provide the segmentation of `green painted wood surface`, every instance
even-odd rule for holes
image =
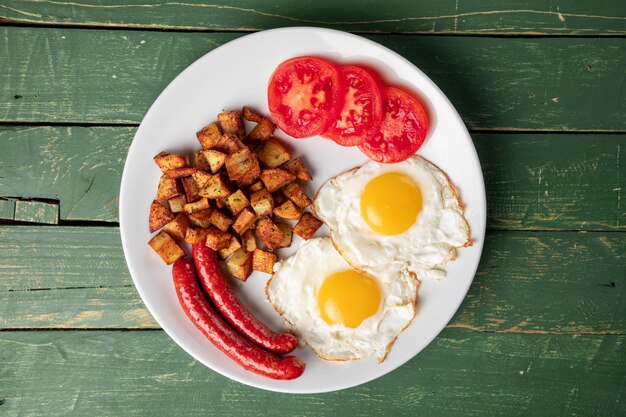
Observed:
[[[12,0],[5,4],[0,3],[0,16],[11,22],[62,25],[83,25],[107,27],[133,27],[187,30],[256,30],[288,26],[317,26],[361,32],[488,34],[614,35],[626,33],[626,10],[620,1],[590,1],[576,0],[547,2],[539,0],[516,1],[510,0],[460,1],[456,0],[420,1],[391,0],[384,3],[384,8],[374,0],[337,2],[329,0],[272,1],[239,0],[210,2],[194,0],[183,2],[169,2],[153,3],[141,0],[112,0],[84,2]]]
[[[621,233],[544,232],[539,234],[524,232],[496,232],[488,234],[480,267],[466,300],[449,326],[482,331],[536,333],[605,333],[624,334],[626,330],[626,240]],[[0,306],[1,328],[112,328],[157,327],[138,299],[127,271],[120,245],[117,228],[6,226],[0,228]]]
[[[623,398],[626,388],[626,336],[600,335],[575,336],[567,335],[520,335],[484,334],[453,329],[445,331],[419,355],[390,374],[367,384],[340,392],[312,395],[292,395],[267,392],[241,385],[217,374],[192,359],[162,332],[0,332],[0,356],[3,362],[3,374],[12,381],[2,389],[4,403],[0,408],[4,416],[120,416],[135,415],[158,416],[356,416],[553,416],[557,415],[598,416],[624,415],[626,408]]]
[[[36,201],[27,201],[19,200],[15,202],[15,207],[14,220],[24,222],[50,224],[57,224],[59,217],[59,208],[58,204]]]
[[[0,220],[13,220],[15,212],[15,199],[4,199],[0,198]]]
[[[615,88],[615,83],[626,75],[626,38],[551,38],[529,39],[512,38],[374,35],[369,37],[400,53],[426,72],[450,98],[469,127],[474,129],[626,131],[626,121],[623,114],[625,98],[623,89]],[[138,123],[161,90],[186,66],[215,47],[241,35],[220,33],[183,33],[5,27],[0,33],[0,104],[0,121],[108,123]]]

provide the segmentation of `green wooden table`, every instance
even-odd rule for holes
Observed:
[[[0,0],[0,397],[0,416],[131,416],[385,415],[430,416],[626,416],[626,207],[626,111],[626,3],[620,0],[588,1],[581,0],[389,1],[255,0],[162,2],[139,0],[46,1]],[[252,31],[294,25],[329,27],[359,33],[399,52],[425,71],[446,93],[464,119],[481,158],[488,196],[488,229],[482,261],[467,298],[450,324],[426,350],[397,370],[371,383],[335,393],[297,396],[266,392],[230,381],[193,360],[158,328],[136,293],[123,258],[117,220],[119,182],[127,149],[147,108],[178,72],[211,49]]]

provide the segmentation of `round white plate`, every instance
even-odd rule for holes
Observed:
[[[431,80],[407,60],[383,46],[358,36],[334,30],[298,27],[264,31],[239,38],[211,51],[184,70],[161,94],[150,108],[137,131],[126,160],[120,191],[120,228],[125,257],[137,290],[150,312],[171,338],[196,359],[212,369],[236,381],[267,390],[295,393],[317,393],[353,387],[384,375],[408,361],[429,344],[445,326],[459,307],[471,283],[478,265],[483,245],[486,219],[486,204],[483,177],[474,146],[460,117],[445,96]],[[346,363],[329,362],[318,359],[309,348],[299,348],[294,352],[308,364],[301,378],[290,381],[274,381],[244,370],[211,345],[187,318],[177,300],[171,276],[171,270],[147,244],[152,235],[148,231],[149,206],[155,195],[160,171],[151,157],[162,151],[190,153],[201,148],[194,134],[214,120],[221,110],[240,109],[246,105],[267,115],[266,87],[273,70],[285,59],[302,55],[316,55],[329,58],[339,63],[365,64],[377,70],[389,84],[403,86],[421,97],[429,107],[430,121],[429,134],[419,153],[443,169],[458,188],[472,232],[473,247],[458,250],[458,259],[446,266],[447,277],[439,282],[423,281],[419,294],[418,313],[412,324],[398,339],[384,362],[379,365],[374,358]],[[276,136],[285,140],[293,147],[293,156],[302,156],[314,179],[307,187],[310,196],[329,178],[367,161],[357,148],[345,148],[320,138],[294,140],[278,130]],[[276,330],[281,328],[282,321],[265,299],[264,287],[269,275],[254,272],[246,282],[235,284],[242,300],[260,319]],[[293,254],[303,241],[294,235],[294,244],[280,255]],[[316,235],[328,235],[328,230],[323,226]]]

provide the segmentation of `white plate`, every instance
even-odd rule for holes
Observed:
[[[333,30],[314,28],[286,28],[260,32],[239,38],[210,52],[185,69],[161,94],[150,108],[137,131],[126,160],[120,191],[120,227],[123,246],[128,266],[138,292],[155,319],[171,338],[196,359],[212,369],[236,381],[267,390],[295,393],[317,393],[352,387],[382,376],[408,361],[429,344],[445,326],[459,307],[471,283],[478,265],[484,240],[486,217],[486,204],[483,177],[474,146],[460,117],[445,96],[431,80],[407,60],[379,44],[355,35]],[[423,282],[420,289],[418,314],[412,324],[399,338],[382,364],[378,364],[374,358],[346,363],[328,362],[318,359],[309,348],[299,348],[294,353],[307,363],[306,372],[294,381],[277,381],[258,376],[244,370],[211,345],[186,317],[178,302],[172,282],[171,271],[149,247],[148,216],[149,206],[154,197],[161,172],[151,158],[160,151],[189,152],[200,149],[194,133],[211,122],[222,109],[239,109],[245,104],[267,115],[266,88],[271,72],[285,59],[308,54],[327,57],[337,62],[365,64],[377,69],[389,84],[404,86],[422,97],[429,107],[431,125],[427,139],[419,153],[443,169],[457,186],[466,209],[465,214],[472,231],[473,247],[458,250],[458,259],[447,266],[447,277],[440,282]],[[288,140],[296,156],[303,156],[315,179],[307,188],[311,195],[328,178],[364,163],[367,159],[355,148],[344,148],[321,138],[294,140],[277,131],[277,136]],[[268,275],[255,272],[246,283],[238,285],[238,291],[245,304],[263,321],[275,329],[280,328],[282,321],[265,299],[264,288]],[[292,254],[303,241],[294,236],[294,244],[282,254]],[[325,227],[317,235],[328,233]]]

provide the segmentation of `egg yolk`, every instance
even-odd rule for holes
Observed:
[[[385,235],[394,235],[404,232],[414,224],[422,208],[422,196],[419,186],[407,175],[395,172],[391,172],[379,176],[371,180],[366,186],[361,196],[361,215],[370,228],[376,232]]]
[[[329,275],[323,283],[318,293],[318,304],[323,320],[330,325],[341,324],[354,329],[359,326],[363,320],[375,314],[379,307],[381,296],[377,280],[369,274],[355,270],[347,270]]]

